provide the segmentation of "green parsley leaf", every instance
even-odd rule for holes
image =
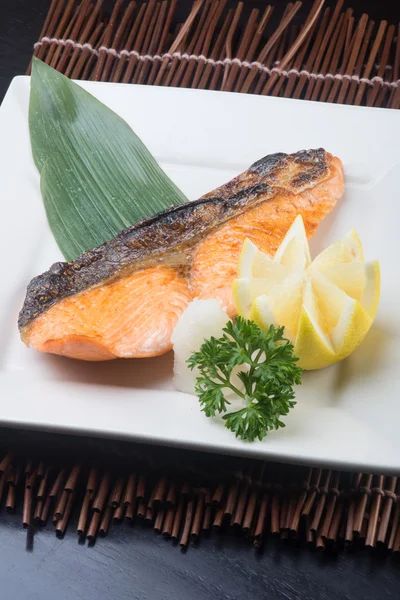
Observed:
[[[295,404],[293,386],[301,383],[302,369],[296,365],[298,359],[293,352],[294,348],[292,343],[284,337],[284,328],[271,326],[267,332],[260,329],[254,322],[238,317],[233,321],[229,321],[223,330],[223,336],[217,339],[212,337],[204,342],[198,352],[193,353],[187,363],[191,369],[198,367],[200,374],[196,380],[195,389],[203,412],[210,418],[222,413],[225,424],[237,437],[247,441],[262,440],[270,430],[286,426],[281,420]],[[226,396],[230,389],[245,402],[243,408],[233,412],[227,412],[230,403]],[[233,369],[243,366],[237,374],[243,386],[240,390],[232,381]]]

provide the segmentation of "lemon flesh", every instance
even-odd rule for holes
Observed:
[[[349,356],[359,345],[368,333],[378,308],[380,289],[380,272],[378,260],[365,264],[362,245],[354,229],[322,252],[312,262],[305,229],[301,216],[297,216],[273,258],[262,252],[248,240],[244,243],[238,267],[239,278],[233,282],[233,296],[238,314],[255,321],[262,329],[267,330],[271,324],[285,327],[285,336],[292,341],[301,367],[308,370],[324,368]]]

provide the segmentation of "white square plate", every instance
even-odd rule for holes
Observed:
[[[28,350],[19,340],[16,322],[28,281],[61,257],[47,225],[39,189],[39,177],[31,157],[28,126],[29,77],[18,77],[13,81],[0,110],[0,189],[2,210],[0,220],[1,277],[0,312],[0,420],[1,424],[117,437],[296,462],[395,472],[400,472],[400,440],[398,425],[400,418],[399,378],[400,366],[399,188],[400,174],[400,111],[360,108],[229,93],[89,82],[80,84],[122,116],[130,124],[178,186],[193,200],[233,177],[262,156],[279,151],[289,152],[321,146],[343,159],[346,177],[346,195],[320,227],[311,244],[314,252],[356,227],[366,250],[366,258],[381,260],[382,280],[381,301],[376,321],[365,342],[350,358],[336,366],[304,375],[303,385],[297,390],[297,406],[286,419],[287,428],[270,434],[263,442],[247,443],[238,440],[216,420],[208,419],[200,412],[197,398],[174,391],[172,383],[172,355],[155,359],[86,364]]]

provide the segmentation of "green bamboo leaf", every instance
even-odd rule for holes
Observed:
[[[149,151],[124,120],[82,88],[38,59],[33,59],[29,113],[29,125],[33,159],[41,175],[41,190],[49,223],[57,243],[67,260],[73,260],[80,254],[110,239],[123,229],[170,206],[182,204],[188,200],[161,169]]]

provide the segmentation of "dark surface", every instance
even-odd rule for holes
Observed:
[[[262,554],[258,555],[243,541],[232,537],[213,535],[185,553],[141,525],[132,529],[125,525],[114,527],[107,538],[98,540],[94,547],[79,544],[72,522],[63,540],[56,539],[51,526],[32,536],[22,529],[20,516],[10,516],[0,513],[0,597],[5,600],[67,600],[84,598],[88,600],[132,599],[149,600],[257,599],[286,600],[382,600],[399,598],[399,563],[394,557],[384,557],[365,551],[357,553],[321,554],[303,548],[289,547],[270,540]],[[30,56],[32,45],[38,36],[49,4],[49,0],[0,0],[0,99],[4,94],[12,77],[25,72]],[[399,18],[399,2],[354,2],[350,3],[378,17]],[[51,441],[38,450],[43,455],[52,455]],[[0,429],[0,440],[6,433]]]
[[[79,544],[76,535],[70,530],[62,541],[46,530],[39,532],[27,546],[27,536],[15,518],[8,518],[0,527],[2,555],[0,563],[3,599],[45,600],[49,599],[68,600],[81,598],[101,600],[119,599],[167,600],[237,600],[381,600],[398,598],[398,563],[389,560],[388,565],[378,557],[344,554],[337,557],[295,548],[286,548],[272,539],[262,555],[256,555],[253,550],[233,537],[228,539],[213,535],[196,548],[191,547],[185,554],[144,526],[132,528],[125,524],[113,528],[107,538],[99,539],[93,547]]]

